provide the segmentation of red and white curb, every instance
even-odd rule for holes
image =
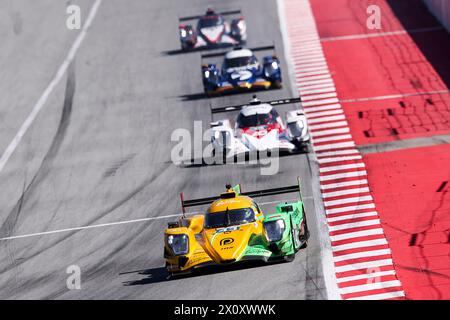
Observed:
[[[296,86],[302,99],[302,104],[307,117],[312,138],[312,144],[319,166],[319,178],[333,255],[335,273],[340,295],[344,299],[397,299],[405,296],[402,286],[396,275],[391,254],[369,187],[367,174],[362,156],[356,148],[342,107],[339,102],[334,83],[324,55],[309,0],[284,0],[284,13]]]

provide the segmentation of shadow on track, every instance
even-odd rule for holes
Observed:
[[[266,262],[256,261],[246,261],[248,262],[243,262],[233,265],[218,265],[206,266],[195,270],[189,274],[171,276],[165,267],[160,267],[142,270],[130,271],[119,273],[119,275],[132,274],[144,275],[145,277],[141,279],[122,282],[124,286],[147,285],[147,284],[160,283],[170,281],[174,281],[187,278],[202,276],[213,274],[230,272],[234,271],[243,270],[251,268],[269,266],[273,264],[288,263],[283,261]]]
[[[439,75],[447,87],[450,88],[450,70],[449,66],[450,46],[450,34],[443,27],[442,30],[418,33],[408,33],[412,40],[413,40],[424,56],[430,63]],[[420,27],[437,27],[441,26],[440,22],[429,12],[425,4],[420,0],[401,1],[395,0],[387,0],[387,2],[400,22],[406,30],[411,30]]]

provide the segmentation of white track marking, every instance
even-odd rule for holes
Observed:
[[[319,164],[324,164],[336,162],[350,161],[355,160],[362,160],[362,156],[361,155],[358,155],[354,156],[349,156],[337,157],[323,158],[319,158],[318,161]],[[312,135],[313,137],[316,135]],[[340,129],[335,129],[338,130]],[[336,133],[338,133],[337,131]]]
[[[392,259],[385,259],[381,260],[369,261],[365,262],[352,264],[345,265],[338,267],[336,267],[336,272],[344,272],[357,270],[370,268],[386,266],[392,266]]]
[[[315,67],[326,67],[328,66],[326,60],[324,59],[320,60],[322,61],[316,62],[302,63],[298,63],[294,66],[300,68],[306,67],[304,68]]]
[[[318,118],[308,120],[309,125],[310,124],[317,123],[329,122],[341,120],[345,120],[345,116],[343,115],[336,115],[338,116],[334,116]],[[327,125],[322,126],[325,128],[329,127],[328,123]],[[312,126],[316,128],[318,127]]]
[[[329,37],[325,37],[321,38],[321,41],[324,42],[337,41],[348,40],[363,39],[388,36],[402,35],[406,35],[410,33],[428,32],[433,31],[443,30],[443,28],[441,27],[432,27],[430,28],[422,28],[406,30],[400,30],[396,31],[384,32],[365,34],[358,34],[343,36]]]
[[[313,88],[313,87],[317,88],[320,85],[334,85],[333,81],[330,76],[325,76],[327,77],[322,77],[319,79],[311,80],[297,81],[297,85],[300,89],[303,87]]]
[[[397,280],[392,280],[394,281],[374,282],[370,283],[361,285],[353,286],[349,287],[341,288],[340,292],[343,294],[353,293],[358,292],[370,290],[382,289],[387,288],[401,286],[400,282]]]
[[[372,203],[368,204],[366,204],[353,206],[349,206],[331,209],[327,209],[325,210],[327,215],[338,213],[349,212],[365,209],[374,209],[375,207],[376,206]]]
[[[6,240],[10,240],[24,238],[54,234],[73,231],[83,230],[96,228],[113,226],[134,223],[142,222],[172,218],[178,218],[182,216],[182,213],[178,213],[176,214],[167,215],[163,216],[153,217],[144,218],[129,220],[107,223],[77,227],[61,229],[36,233],[15,236],[0,238],[0,241]],[[266,202],[257,203],[262,206],[269,204],[278,203],[281,201],[270,201]],[[186,216],[189,216],[198,214],[202,214],[202,212],[191,212],[186,214]],[[285,200],[288,202],[298,201],[296,198],[291,200]]]
[[[323,105],[325,104],[338,103],[339,101],[339,99],[335,98],[332,98],[328,99],[324,99],[311,101],[305,102],[303,102],[302,105],[306,107],[311,106]]]
[[[335,90],[336,90],[334,86],[328,86],[323,88],[308,90],[300,90],[301,94],[304,95],[310,95],[314,94],[323,93],[335,92]]]
[[[324,69],[324,70],[308,72],[297,72],[297,79],[302,78],[300,79],[308,78],[312,76],[321,75],[328,75],[329,73],[328,69]]]
[[[334,246],[332,248],[333,252],[337,252],[345,250],[361,248],[369,247],[373,246],[384,245],[388,244],[386,239],[384,238],[379,238],[381,239],[376,239],[364,241],[352,242],[351,243]]]
[[[345,255],[337,256],[334,257],[334,261],[336,262],[354,259],[368,257],[380,256],[385,255],[390,255],[391,253],[390,249],[379,249],[381,250],[364,251]]]
[[[316,100],[319,99],[330,98],[335,97],[337,96],[336,92],[331,92],[333,93],[328,93],[313,95],[309,95],[302,97],[302,101]]]
[[[360,98],[350,99],[346,99],[340,100],[340,102],[351,103],[355,102],[372,101],[385,100],[392,99],[396,99],[414,96],[428,95],[439,94],[445,94],[450,93],[450,90],[438,90],[436,91],[420,92],[401,94],[389,95],[379,96]]]
[[[317,154],[318,159],[319,158],[324,158],[328,157],[344,155],[353,154],[360,154],[358,150],[356,149],[351,149],[347,150],[339,150],[327,152],[324,152]]]
[[[405,296],[404,291],[396,291],[394,292],[388,292],[379,294],[369,295],[359,297],[349,298],[346,300],[379,300],[396,298]]]
[[[325,137],[314,139],[314,143],[319,143],[331,141],[337,141],[350,139],[353,137],[349,134],[344,134],[346,135],[338,135]]]
[[[333,226],[330,226],[329,229],[331,231],[337,231],[342,230],[355,228],[367,226],[371,226],[375,225],[380,224],[380,220],[378,219],[373,219],[371,220],[367,220],[349,223],[342,224]]]
[[[345,198],[341,199],[328,201],[324,201],[325,208],[326,207],[334,206],[338,205],[342,205],[352,203],[359,203],[365,201],[372,201],[373,199],[369,194],[368,196],[354,197]],[[330,231],[333,227],[330,226]]]
[[[54,89],[59,83],[75,56],[86,35],[87,31],[96,15],[98,9],[102,1],[103,0],[96,0],[92,6],[81,31],[76,38],[69,51],[68,54],[62,64],[58,69],[56,74],[46,88],[32,109],[31,112],[25,120],[19,130],[2,155],[0,159],[0,174],[7,162],[36,118],[41,109],[45,106],[46,101]]]
[[[39,236],[48,235],[67,232],[83,230],[111,226],[127,224],[131,223],[144,222],[154,220],[164,219],[171,218],[180,217],[182,214],[174,214],[170,215],[145,218],[130,220],[115,222],[107,223],[77,227],[61,229],[43,232],[29,234],[0,238],[0,241],[17,239],[24,238]],[[186,215],[196,214],[194,213],[190,213]]]
[[[376,235],[383,234],[383,229],[379,228],[374,228],[376,229],[371,229],[355,232],[348,233],[331,236],[330,237],[332,241],[336,241],[350,239],[358,237],[360,237],[372,235]]]
[[[347,121],[337,121],[333,123],[320,124],[318,125],[310,125],[309,127],[311,131],[314,131],[324,129],[328,129],[334,127],[343,127],[348,125]],[[353,154],[359,152],[355,149],[354,151],[352,150]],[[311,123],[310,121],[309,123]]]
[[[346,220],[355,219],[365,217],[376,216],[379,214],[375,211],[370,211],[372,212],[357,213],[341,216],[329,218],[327,218],[327,221],[330,223]]]
[[[322,184],[321,187],[322,190],[333,189],[343,187],[359,185],[364,185],[368,184],[368,180],[366,179],[362,179],[360,180],[354,180],[341,182],[337,183],[327,184]]]
[[[370,279],[380,277],[382,276],[395,275],[395,270],[389,270],[385,271],[375,272],[370,273],[366,273],[358,275],[345,277],[339,278],[337,278],[337,282],[340,283],[364,279]]]
[[[343,110],[341,109],[334,109],[326,111],[317,112],[313,112],[311,113],[305,109],[304,108],[307,117],[309,118],[307,119],[312,119],[320,117],[335,115],[339,114],[343,114]]]
[[[330,104],[332,105],[328,105],[316,107],[310,107],[304,108],[304,110],[306,113],[313,112],[328,110],[340,109],[341,107],[341,105],[339,104]]]
[[[358,188],[348,189],[332,192],[323,192],[322,195],[324,199],[332,197],[334,197],[346,195],[349,195],[358,194],[371,192],[370,191],[368,187],[363,187],[365,188]]]
[[[326,172],[342,170],[350,169],[355,168],[361,168],[365,167],[365,164],[362,162],[358,162],[360,163],[355,163],[342,165],[323,167],[322,167],[318,170],[321,172]]]
[[[313,146],[314,150],[316,151],[320,151],[334,149],[345,148],[350,147],[354,147],[355,145],[356,144],[352,141],[347,141],[349,142],[343,142],[334,144],[330,144],[317,146]]]

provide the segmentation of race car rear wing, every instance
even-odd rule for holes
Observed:
[[[217,57],[222,57],[231,50],[225,50],[223,51],[218,52],[203,54],[201,55],[201,59]],[[264,46],[249,48],[245,47],[248,49],[254,52],[260,51],[275,50],[275,45],[267,45],[269,46]],[[240,46],[235,46],[236,49],[242,47]]]
[[[199,15],[190,16],[184,17],[180,17],[179,20],[180,22],[192,20],[197,20],[203,17],[204,15],[205,14],[201,14]],[[217,14],[225,16],[228,15],[237,15],[242,14],[241,10],[240,9],[238,10],[233,10],[221,12],[217,12]]]
[[[244,106],[248,106],[249,104],[248,102],[247,104],[235,105],[234,106],[214,107],[210,106],[211,112],[211,114],[220,113],[230,112],[235,111],[240,111]],[[269,104],[273,106],[279,105],[290,104],[301,103],[301,98],[297,97],[298,98],[291,98],[279,99],[270,101],[260,102],[262,103]],[[256,98],[256,95],[252,97]]]
[[[255,197],[262,197],[283,194],[291,193],[295,192],[299,192],[300,200],[304,199],[302,196],[300,179],[298,176],[297,181],[297,185],[293,185],[289,186],[274,188],[257,190],[248,192],[240,192],[240,195],[244,195],[252,198]],[[214,201],[220,198],[220,194],[219,196],[208,197],[195,199],[185,200],[183,192],[180,192],[180,197],[183,215],[183,217],[186,212],[186,208],[191,207],[203,205],[210,204]],[[241,189],[240,184],[238,189]]]

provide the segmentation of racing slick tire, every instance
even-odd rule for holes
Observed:
[[[274,82],[273,80],[271,87],[274,89],[281,89],[282,87],[282,81],[280,80],[275,80]]]

